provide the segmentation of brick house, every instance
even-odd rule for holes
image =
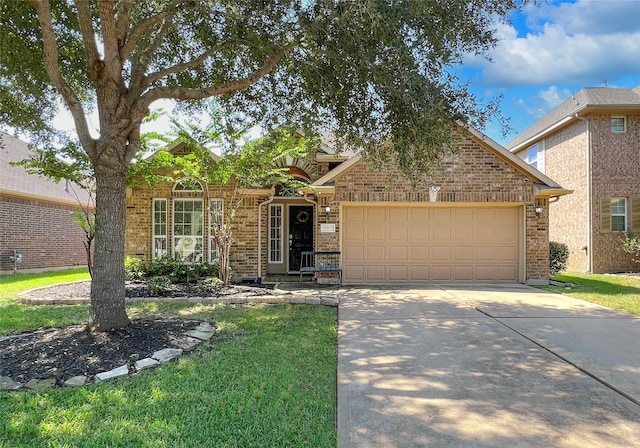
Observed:
[[[283,196],[270,189],[251,190],[236,213],[231,263],[236,277],[264,277],[298,272],[300,264],[300,252],[304,250],[322,250],[341,251],[344,283],[371,283],[441,281],[463,281],[542,284],[548,283],[548,202],[570,192],[484,135],[472,130],[459,135],[462,152],[443,162],[442,169],[432,177],[434,187],[438,187],[437,198],[430,197],[429,189],[414,190],[390,168],[379,172],[370,170],[358,154],[335,155],[329,147],[320,151],[314,160],[289,160],[288,166],[294,177],[311,185],[294,196]],[[215,254],[210,242],[209,225],[221,219],[232,192],[229,187],[196,183],[187,181],[159,184],[154,189],[141,185],[129,191],[127,209],[126,254],[144,259],[167,255],[188,260],[215,260]],[[169,149],[175,153],[186,151],[185,146],[177,142]]]
[[[550,240],[568,244],[570,251],[568,266],[571,270],[599,273],[638,270],[640,266],[632,261],[632,257],[622,251],[620,241],[625,232],[640,232],[640,86],[633,89],[583,88],[506,145],[509,150],[574,192],[571,196],[550,205]]]
[[[20,272],[36,272],[73,267],[86,266],[86,253],[83,245],[84,233],[73,221],[70,215],[79,205],[79,201],[72,195],[76,192],[80,201],[85,206],[88,202],[88,195],[77,186],[64,182],[56,183],[28,173],[23,168],[10,166],[9,162],[15,162],[28,158],[30,150],[26,143],[8,134],[0,134],[0,274],[12,273],[15,265],[9,258],[16,249],[22,254],[22,262],[17,266]]]

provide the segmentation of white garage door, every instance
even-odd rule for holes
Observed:
[[[464,281],[519,282],[520,244],[520,207],[503,208],[499,207],[381,206],[372,205],[343,207],[342,232],[344,282],[354,283],[406,281]]]

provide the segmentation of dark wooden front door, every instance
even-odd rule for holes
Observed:
[[[301,251],[313,251],[313,227],[314,219],[313,214],[314,210],[313,206],[289,206],[289,271],[299,271],[301,260]]]

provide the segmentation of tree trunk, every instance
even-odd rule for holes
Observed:
[[[96,210],[95,233],[95,247],[93,261],[93,273],[91,291],[91,303],[89,309],[89,328],[96,331],[108,331],[112,329],[125,327],[131,323],[126,313],[125,302],[125,283],[124,260],[127,174],[128,166],[123,166],[116,162],[114,166],[106,166],[95,167],[96,183]]]

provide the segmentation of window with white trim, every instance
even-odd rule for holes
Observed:
[[[167,199],[155,199],[154,197],[152,208],[152,225],[153,229],[152,242],[152,258],[160,258],[167,255],[167,233],[168,229],[167,224]]]
[[[612,116],[611,119],[611,132],[614,133],[626,133],[626,117],[622,116]]]
[[[280,264],[284,262],[283,257],[283,204],[270,204],[268,217],[269,223],[268,227],[269,261],[271,263],[275,263]]]
[[[223,199],[214,198],[210,200],[209,217],[210,238],[209,241],[209,262],[214,262],[218,257],[218,250],[213,242],[217,230],[223,225],[223,215],[224,211],[223,206]]]
[[[193,199],[173,198],[173,257],[184,262],[202,262],[204,225],[203,216],[203,199]]]
[[[627,232],[627,202],[626,198],[612,198],[611,201],[611,232]]]

